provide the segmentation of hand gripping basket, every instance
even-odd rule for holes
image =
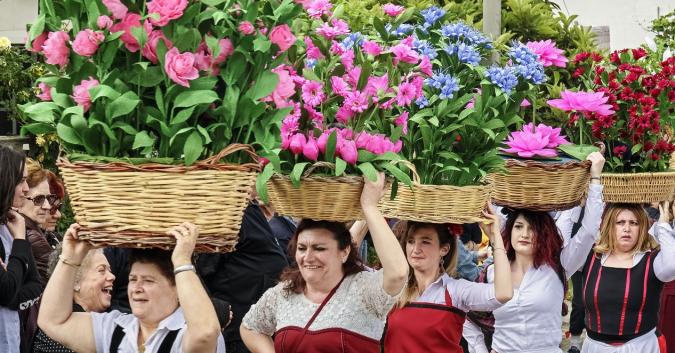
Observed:
[[[196,223],[200,232],[195,252],[223,252],[232,251],[237,241],[243,213],[248,203],[249,196],[259,170],[258,158],[249,145],[232,144],[216,155],[188,166],[178,165],[150,164],[135,165],[121,162],[111,163],[71,162],[65,158],[60,158],[58,164],[69,194],[77,222],[82,226],[80,236],[98,246],[172,249],[176,240],[165,233],[170,227],[186,222]],[[252,163],[242,164],[229,164],[220,162],[225,156],[241,151],[246,153],[252,158]]]

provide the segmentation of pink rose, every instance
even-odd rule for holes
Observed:
[[[131,27],[141,27],[141,21],[140,23],[141,16],[136,13],[128,13],[121,22],[119,22],[110,27],[110,32],[112,33],[122,31],[124,31],[124,33],[120,38],[124,44],[127,49],[131,52],[136,52],[141,48],[138,42],[131,32]],[[146,33],[150,33],[152,30],[152,25],[146,20],[143,25]]]
[[[289,71],[283,66],[280,66],[271,70],[278,75],[279,81],[276,87],[272,93],[268,96],[262,99],[262,101],[274,101],[277,108],[281,108],[286,107],[290,105],[288,99],[295,94],[295,85]]]
[[[405,8],[401,6],[392,4],[388,3],[382,6],[382,7],[385,14],[392,17],[396,17],[397,16],[405,11]]]
[[[103,3],[111,13],[113,18],[119,20],[124,19],[127,14],[128,8],[119,0],[102,0]]]
[[[254,33],[255,33],[255,29],[252,23],[248,21],[244,21],[239,24],[238,29],[239,32],[245,35],[250,35]]]
[[[80,85],[74,87],[72,97],[75,102],[83,107],[84,112],[86,112],[90,109],[91,105],[91,99],[89,91],[92,88],[99,85],[99,81],[90,76],[88,80],[82,80]]]
[[[270,32],[269,37],[272,43],[276,44],[280,48],[281,52],[284,52],[294,44],[296,40],[296,38],[291,31],[289,26],[286,24],[284,24],[279,26],[275,26]]]
[[[142,55],[154,64],[158,64],[157,51],[157,46],[160,39],[163,41],[167,49],[173,48],[172,42],[166,38],[161,30],[153,30],[149,35],[147,41],[143,47],[141,51]]]
[[[151,15],[150,19],[151,23],[157,26],[165,26],[172,20],[182,17],[184,11],[187,6],[188,2],[187,0],[153,0],[147,3],[148,14],[159,14],[159,20],[154,19]]]
[[[55,32],[50,32],[47,39],[44,43],[43,47],[43,52],[46,58],[46,62],[49,64],[58,65],[62,70],[69,62],[69,57],[70,51],[66,44],[69,39],[69,35],[63,31],[59,31]]]
[[[99,29],[109,29],[113,24],[113,22],[111,18],[105,15],[102,15],[98,17],[97,21],[97,25]]]
[[[105,39],[105,35],[100,32],[96,32],[90,29],[85,29],[77,34],[75,39],[72,43],[73,51],[82,56],[89,57],[95,54],[98,48],[100,43]]]
[[[40,89],[41,93],[36,95],[36,97],[37,97],[43,101],[50,101],[52,100],[51,91],[51,87],[44,83],[42,82],[38,84],[38,88]]]
[[[174,47],[167,52],[165,56],[165,65],[164,67],[165,71],[171,80],[180,85],[185,87],[189,87],[189,81],[199,77],[199,71],[194,67],[195,59],[194,54],[189,52],[184,53],[180,53],[177,48]]]
[[[201,42],[198,48],[197,52],[194,53],[195,59],[195,65],[199,71],[209,71],[213,63],[213,58],[210,50],[205,42]]]
[[[42,48],[48,36],[48,32],[43,32],[33,40],[30,51],[33,52],[38,53],[42,51]]]
[[[234,48],[232,42],[229,38],[225,38],[220,40],[219,41],[220,51],[218,56],[214,59],[214,65],[217,65],[222,63],[226,61],[227,58],[233,54],[234,50]]]

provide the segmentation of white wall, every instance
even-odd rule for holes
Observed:
[[[37,18],[38,8],[38,0],[0,0],[0,37],[5,36],[9,38],[14,43],[24,43],[26,35],[26,25],[33,22]]]
[[[651,21],[660,15],[664,15],[675,9],[675,0],[554,0],[566,14],[577,14],[579,23],[586,26],[609,26],[610,34],[610,46],[612,50],[637,47],[644,42],[646,36],[654,37],[647,29]]]

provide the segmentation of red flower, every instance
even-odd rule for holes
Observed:
[[[593,61],[596,62],[600,62],[604,59],[603,58],[600,54],[593,52],[591,55]]]
[[[646,56],[647,54],[647,52],[642,48],[638,48],[636,49],[632,49],[633,58],[636,60],[638,60],[641,58]]]
[[[581,76],[585,73],[585,69],[583,67],[579,67],[573,72],[572,76],[573,78],[577,78]]]
[[[627,150],[627,147],[624,145],[620,146],[618,146],[614,147],[613,152],[615,156],[617,156],[622,157]]]

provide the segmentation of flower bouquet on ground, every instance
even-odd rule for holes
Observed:
[[[400,61],[396,48],[384,47],[376,40],[360,33],[351,33],[346,23],[332,14],[329,2],[315,1],[306,5],[311,31],[304,39],[305,46],[304,61],[296,67],[280,66],[274,70],[280,74],[280,84],[270,97],[276,107],[291,110],[282,122],[280,144],[268,146],[267,153],[261,154],[269,161],[258,180],[258,193],[264,201],[267,197],[277,212],[298,217],[342,221],[362,218],[359,201],[363,180],[358,174],[374,180],[380,170],[409,186],[412,182],[400,154],[403,142],[400,138],[406,128],[407,113],[404,112],[421,93],[423,79],[416,64]]]
[[[587,92],[562,92],[562,98],[548,102],[554,107],[571,112],[569,123],[579,132],[575,138],[580,142],[600,142],[606,146],[606,157],[605,172],[602,177],[605,201],[639,203],[670,200],[675,192],[675,172],[666,172],[671,154],[675,151],[671,130],[675,122],[675,57],[668,58],[659,65],[657,69],[650,68],[647,52],[641,48],[629,50],[615,51],[605,58],[595,53],[580,53],[574,60],[571,69],[575,71],[581,85]]]
[[[462,22],[448,22],[449,15],[441,8],[431,7],[419,12],[409,19],[406,12],[392,18],[391,23],[383,24],[375,21],[374,25],[384,42],[397,49],[398,61],[418,66],[425,77],[421,95],[414,97],[414,103],[404,113],[408,121],[402,138],[403,144],[402,155],[413,164],[418,175],[413,189],[401,188],[393,206],[385,210],[391,217],[442,223],[448,222],[467,223],[479,221],[492,187],[484,181],[488,173],[504,170],[504,161],[496,152],[510,130],[522,122],[522,108],[528,104],[525,98],[533,94],[545,79],[542,66],[532,52],[522,44],[514,42],[499,63],[488,65],[488,59],[494,51],[491,41],[481,32]]]
[[[83,235],[100,244],[136,246],[169,246],[171,241],[164,233],[167,224],[191,221],[200,226],[200,250],[227,251],[234,247],[242,214],[259,168],[258,159],[250,144],[271,139],[278,133],[276,124],[286,115],[264,100],[276,87],[281,77],[272,70],[294,53],[296,40],[288,25],[302,8],[290,2],[254,1],[120,0],[94,0],[85,2],[42,0],[38,19],[30,28],[28,46],[44,57],[50,72],[39,80],[40,102],[26,104],[21,107],[27,123],[23,128],[24,133],[41,134],[56,133],[64,153],[60,166],[72,199],[77,221],[85,227]]]

